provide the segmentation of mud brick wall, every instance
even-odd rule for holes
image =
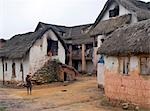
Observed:
[[[129,72],[131,73],[127,76],[125,76],[116,72],[115,73],[108,70],[106,70],[105,73],[105,93],[108,98],[113,99],[121,100],[137,104],[138,105],[143,107],[150,108],[150,76],[143,76],[138,73],[138,71]]]
[[[62,64],[60,67],[59,74],[59,79],[60,81],[64,81],[65,78],[64,77],[65,72],[67,75],[67,79],[66,77],[67,81],[71,81],[75,80],[77,75],[79,74],[75,69],[70,67],[70,66],[65,65],[65,68]]]
[[[105,57],[105,64],[104,81],[105,93],[107,97],[113,100],[119,100],[129,102],[143,107],[150,108],[150,75],[141,75],[140,57],[136,56],[127,57],[129,58],[129,67],[128,65],[129,71],[127,75],[124,75],[121,69],[123,66],[120,58],[116,57],[114,57],[108,56],[110,57]]]

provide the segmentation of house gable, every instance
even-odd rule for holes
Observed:
[[[102,10],[96,20],[95,23],[94,23],[92,28],[94,28],[98,26],[99,28],[98,24],[99,26],[99,22],[111,19],[113,17],[109,17],[110,15],[110,10],[114,10],[115,8],[115,7],[119,6],[119,14],[116,16],[121,16],[126,14],[130,14],[131,12],[120,4],[119,2],[116,2],[116,0],[108,0],[104,6]]]
[[[115,18],[118,16],[122,16],[127,14],[131,14],[132,16],[131,23],[135,23],[139,21],[146,20],[150,18],[150,11],[149,4],[141,1],[136,0],[132,1],[134,0],[108,0],[105,5],[101,12],[97,18],[91,29],[93,29],[98,26],[100,22],[103,21],[108,20],[112,18]],[[116,12],[115,11],[115,15],[113,12],[112,14],[113,10],[117,11],[116,10],[116,9],[119,5],[119,14],[118,12],[115,16]],[[110,16],[111,14],[111,17]],[[113,17],[112,16],[113,14]]]
[[[37,39],[33,46],[31,47],[30,52],[30,61],[33,61],[39,59],[43,57],[49,56],[47,50],[48,52],[48,40],[50,40],[57,43],[57,50],[56,48],[57,52],[57,55],[52,55],[52,59],[53,58],[59,59],[62,63],[65,63],[66,49],[62,42],[61,40],[60,42],[60,40],[53,30],[49,29],[49,30],[45,32],[41,38]]]
[[[110,17],[110,11],[113,11],[117,6],[119,9],[119,15],[115,15],[118,16],[120,16],[131,13],[131,12],[124,7],[120,4],[113,0],[106,8],[106,9],[102,15],[101,16],[101,20],[100,21],[108,20],[109,19],[113,17]]]
[[[51,29],[50,29],[46,31],[45,32],[39,39],[37,39],[30,49],[29,54],[30,71],[33,74],[39,69],[49,60],[57,59],[58,60],[62,63],[65,63],[66,57],[66,49],[63,43],[56,33]],[[50,42],[52,43],[49,43]]]

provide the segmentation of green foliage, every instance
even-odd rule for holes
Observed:
[[[0,106],[0,111],[6,111],[6,107],[4,107]]]
[[[54,60],[56,63],[60,63],[60,60],[58,59],[54,59]]]

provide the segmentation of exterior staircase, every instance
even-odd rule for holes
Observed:
[[[33,74],[43,67],[45,63],[47,63],[50,59],[51,61],[51,57],[49,56],[43,56],[45,57],[35,60],[33,65],[31,66],[33,67],[31,71],[32,73]]]
[[[33,79],[34,83],[38,84],[42,84],[54,82],[61,81],[59,82],[64,81],[73,81],[75,80],[77,75],[79,74],[78,71],[74,68],[65,64],[63,64],[55,60],[51,60],[49,59],[48,61],[44,63],[43,67],[42,67],[35,72],[33,76]]]

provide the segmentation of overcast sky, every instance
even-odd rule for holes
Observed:
[[[19,34],[27,32],[34,31],[35,28],[39,21],[47,23],[65,25],[70,26],[82,24],[93,23],[99,14],[104,5],[107,0],[0,0],[0,38],[4,38],[7,39],[11,37],[16,34]],[[142,0],[145,1],[150,1],[150,0]]]

